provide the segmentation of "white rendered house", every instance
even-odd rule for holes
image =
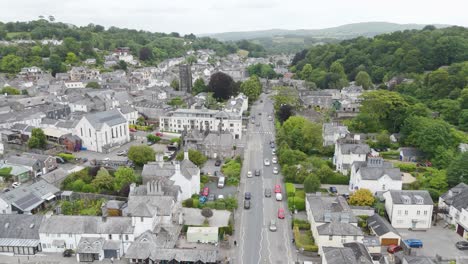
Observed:
[[[424,190],[391,190],[384,193],[386,211],[393,227],[398,228],[427,229],[431,228],[433,208],[433,201],[428,191]]]

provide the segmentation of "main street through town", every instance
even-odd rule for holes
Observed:
[[[236,220],[237,233],[236,237],[238,245],[236,255],[233,260],[234,263],[247,263],[251,264],[260,263],[295,263],[296,253],[292,243],[291,215],[287,208],[287,203],[284,198],[283,201],[276,201],[274,191],[275,184],[280,184],[285,199],[285,190],[280,174],[273,174],[273,168],[280,165],[271,163],[268,167],[264,165],[264,159],[272,160],[272,150],[270,146],[270,140],[275,140],[274,121],[268,120],[268,115],[273,115],[273,104],[266,94],[262,94],[260,98],[251,108],[251,116],[255,116],[255,124],[249,123],[246,135],[247,141],[242,172],[239,198],[241,201]],[[243,209],[244,192],[251,192],[251,209]],[[261,169],[261,176],[254,176],[247,179],[247,171],[254,173],[256,169]],[[286,219],[278,219],[278,208],[283,208],[286,213]],[[271,219],[275,221],[277,226],[277,232],[270,232],[269,227]],[[265,197],[264,192],[266,188],[272,189],[272,197]]]

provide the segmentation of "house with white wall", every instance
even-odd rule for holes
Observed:
[[[358,140],[354,142],[343,139],[337,141],[335,145],[335,150],[333,159],[333,163],[336,167],[336,170],[341,173],[346,175],[354,162],[365,161],[367,156],[371,151],[369,145],[361,143],[360,144]]]
[[[393,227],[398,228],[427,229],[431,228],[433,208],[433,202],[428,190],[391,190],[384,193],[383,196],[385,199],[385,208],[390,221]]]
[[[85,147],[89,150],[97,152],[108,152],[130,141],[130,136],[128,123],[124,116],[116,109],[107,111],[89,114],[81,118],[81,119],[77,124],[75,128],[74,134],[81,138],[83,147]]]
[[[163,178],[169,179],[174,182],[174,185],[179,186],[181,191],[180,198],[182,200],[188,199],[194,194],[200,194],[200,169],[189,160],[189,155],[187,149],[184,152],[184,159],[179,162],[165,162],[162,155],[158,154],[156,156],[156,161],[145,164],[142,172],[143,184],[147,184],[149,182]]]
[[[370,254],[364,244],[356,242],[349,242],[351,243],[346,243],[341,247],[324,247],[322,257],[322,264],[372,264],[374,263]]]
[[[350,133],[347,127],[348,126],[343,126],[337,123],[324,123],[322,129],[323,146],[329,146],[334,145],[337,141],[337,140],[345,137]]]
[[[311,230],[316,243],[319,248],[318,252],[321,256],[324,247],[343,247],[343,243],[354,242],[363,242],[364,234],[358,226],[358,221],[355,215],[354,215],[347,202],[342,196],[323,196],[319,194],[307,194],[306,199],[306,211],[308,220],[311,225]]]
[[[133,125],[136,124],[138,117],[138,111],[134,108],[130,106],[121,106],[123,107],[119,107],[119,111],[125,118],[128,122],[129,125]]]
[[[468,185],[464,183],[460,183],[453,187],[445,193],[440,196],[438,203],[439,211],[442,211],[444,213],[440,213],[446,222],[450,224],[456,225],[460,219],[460,215],[463,208],[468,208]]]
[[[349,185],[349,191],[355,191],[359,189],[368,189],[373,193],[390,190],[402,190],[402,174],[399,168],[394,168],[392,163],[384,161],[382,157],[367,156],[367,161],[356,161],[351,166],[351,175]]]

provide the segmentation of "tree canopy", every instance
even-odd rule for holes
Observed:
[[[229,99],[233,94],[234,96],[237,92],[235,83],[231,76],[228,75],[222,72],[216,72],[211,76],[210,81],[208,87],[208,91],[213,93],[213,97],[218,100],[224,100]]]

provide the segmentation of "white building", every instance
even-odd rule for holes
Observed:
[[[78,136],[82,139],[83,145],[85,147],[89,150],[97,152],[108,152],[114,148],[118,147],[130,141],[130,139],[128,123],[124,116],[116,109],[92,114],[84,116],[76,125],[74,134]]]
[[[393,227],[398,228],[427,229],[431,227],[433,208],[433,201],[428,191],[424,190],[391,190],[384,193],[383,195],[385,199],[385,207],[391,223]]]
[[[369,146],[367,144],[357,143],[350,143],[345,140],[338,140],[335,146],[335,150],[333,159],[333,163],[336,167],[336,170],[346,175],[354,162],[365,161],[367,156],[371,151]]]
[[[402,190],[402,174],[399,168],[394,168],[392,163],[386,162],[380,157],[367,156],[367,161],[359,162],[354,162],[351,167],[351,174],[349,186],[349,191],[354,191],[360,189],[368,189],[374,194],[377,192],[391,190]]]
[[[347,126],[342,126],[336,123],[324,123],[323,125],[322,132],[323,142],[323,146],[328,146],[336,144],[337,140],[346,137],[349,133]]]
[[[212,244],[218,243],[218,227],[189,227],[187,231],[187,242],[194,243],[214,243]]]
[[[128,122],[129,125],[134,124],[136,124],[138,117],[138,112],[135,108],[128,106],[124,106],[119,108],[120,113],[123,115]]]
[[[465,238],[468,238],[468,213],[465,208],[468,208],[468,185],[464,183],[460,183],[452,188],[448,191],[440,196],[438,204],[439,206],[439,212],[443,212],[442,215],[445,221],[450,224],[455,225],[457,234]]]
[[[323,252],[323,247],[343,247],[343,243],[354,242],[363,242],[364,234],[358,226],[358,220],[357,220],[345,199],[341,196],[322,196],[319,194],[307,194],[306,199],[306,211],[308,220],[311,225],[311,230],[316,243],[319,248],[318,252],[321,256]]]
[[[183,200],[190,198],[194,194],[200,194],[200,169],[188,159],[188,151],[184,151],[184,159],[180,162],[164,162],[162,155],[156,155],[156,162],[150,162],[144,165],[142,173],[143,183],[146,184],[152,181],[164,178],[173,181],[175,185],[179,186],[181,191],[180,199]]]
[[[74,88],[85,88],[85,84],[84,86],[83,82],[79,81],[69,81],[71,82],[66,82],[64,83],[65,87],[69,89]]]

